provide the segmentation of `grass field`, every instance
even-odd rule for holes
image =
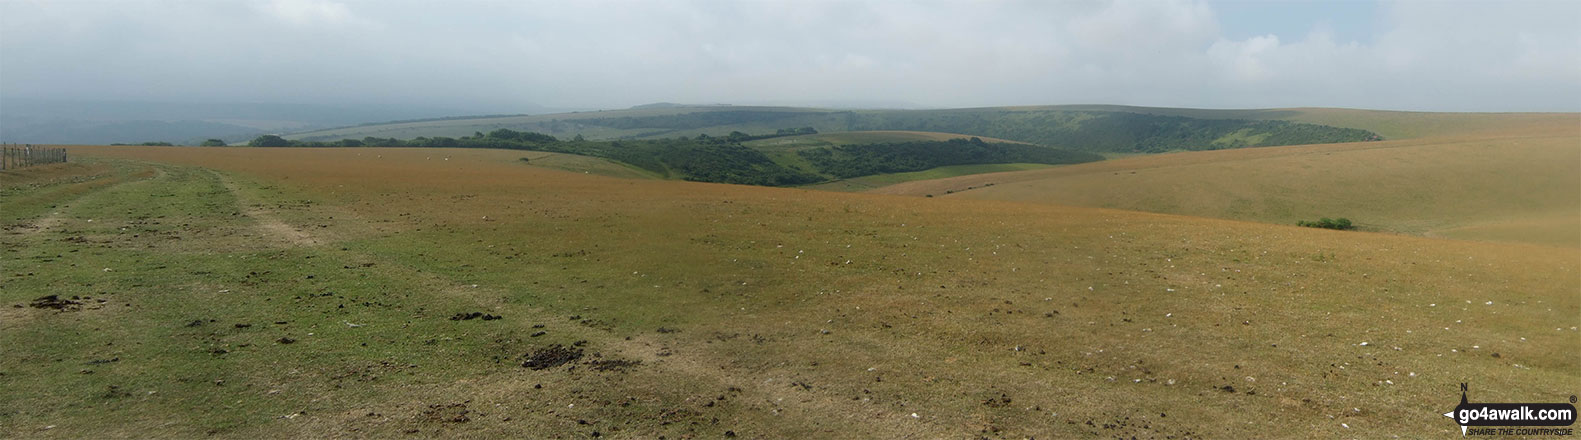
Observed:
[[[909,131],[856,131],[772,138],[746,142],[743,145],[762,151],[777,163],[802,169],[813,170],[818,168],[796,152],[804,149],[845,145],[923,141],[940,141],[971,138],[972,136],[948,133]],[[974,174],[1037,169],[1046,168],[1052,165],[1014,163],[1010,164],[984,164],[945,166],[921,171],[872,175],[806,186],[811,189],[849,192],[870,190],[898,183],[951,177]],[[1022,143],[995,138],[979,137],[986,142],[1009,143]]]
[[[781,149],[796,149],[842,145],[904,142],[919,141],[945,141],[953,139],[966,139],[974,136],[960,134],[916,131],[856,131],[854,132],[838,132],[764,139],[746,142],[742,145],[766,151]],[[978,137],[986,142],[997,143],[1024,143],[989,137]]]
[[[530,151],[523,151],[518,153],[522,158],[527,159],[530,165],[540,167],[578,173],[599,175],[619,178],[634,179],[659,179],[663,177],[652,172],[621,163],[599,158],[579,155],[559,153]]]
[[[1010,164],[990,164],[945,166],[922,171],[864,176],[808,186],[806,188],[833,191],[867,191],[904,182],[921,181],[977,174],[1044,169],[1055,165],[1018,163]]]
[[[1207,109],[1144,107],[1107,105],[1064,105],[1055,106],[1007,107],[1022,110],[1078,110],[1127,112],[1210,119],[1282,120],[1369,130],[1378,133],[1386,139],[1480,135],[1505,136],[1518,136],[1536,133],[1576,133],[1576,117],[1575,113],[1470,113],[1416,112],[1335,108],[1233,109]]]
[[[0,175],[4,249],[0,306],[0,438],[217,437],[882,438],[1172,438],[1453,437],[1460,429],[1440,415],[1458,403],[1458,384],[1469,383],[1477,401],[1561,402],[1581,387],[1581,299],[1576,295],[1581,249],[1448,240],[1066,206],[622,179],[525,166],[520,152],[488,150],[73,148],[74,165]]]
[[[1023,172],[990,174],[905,183],[872,190],[885,193],[958,197],[1112,208],[1287,224],[1324,217],[1348,217],[1369,230],[1431,236],[1581,247],[1581,128],[1581,116],[1540,114],[1484,115],[1430,114],[1361,111],[1317,113],[1296,118],[1328,121],[1370,120],[1380,132],[1423,133],[1449,126],[1461,127],[1449,134],[1376,142],[1195,152],[1119,158],[1107,161]],[[1397,116],[1393,119],[1371,117],[1381,113]]]

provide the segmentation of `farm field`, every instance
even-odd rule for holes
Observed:
[[[1314,109],[1291,118],[1365,128],[1389,135],[1415,135],[1377,142],[1193,152],[1127,157],[1092,163],[1020,172],[988,174],[904,183],[870,190],[880,193],[1031,202],[1123,209],[1286,224],[1323,217],[1347,217],[1367,230],[1449,238],[1519,242],[1581,248],[1581,128],[1581,116],[1574,114],[1444,114]]]
[[[1407,437],[1458,435],[1458,426],[1440,415],[1458,403],[1459,383],[1470,383],[1479,401],[1562,401],[1581,385],[1581,248],[1342,231],[1073,205],[1032,184],[1093,176],[1083,189],[1152,172],[1209,177],[1265,163],[1271,174],[1300,179],[1392,160],[1402,180],[1378,182],[1409,188],[1443,168],[1479,162],[1488,176],[1460,173],[1469,189],[1505,181],[1518,164],[1553,162],[1520,174],[1549,176],[1552,188],[1522,202],[1502,200],[1538,187],[1489,187],[1458,199],[1449,221],[1403,232],[1452,235],[1488,212],[1530,206],[1513,212],[1516,220],[1571,213],[1575,140],[1562,133],[1453,142],[1423,138],[1359,144],[1266,148],[1131,158],[969,178],[991,178],[997,185],[933,198],[615,178],[621,170],[590,163],[564,165],[570,172],[532,165],[573,159],[531,156],[517,150],[71,147],[76,163],[0,174],[0,437],[1289,438],[1291,437]],[[1378,216],[1334,212],[1326,198],[1383,192],[1298,193],[1328,216],[1349,216],[1374,229],[1413,224],[1405,208],[1371,207]],[[971,200],[1017,187],[1034,196],[1015,200]],[[1422,150],[1463,161],[1419,163]],[[889,186],[960,185],[964,180],[921,181]]]
[[[750,141],[742,144],[749,147],[767,151],[778,149],[790,149],[825,146],[917,141],[944,141],[954,139],[968,139],[975,136],[963,134],[913,131],[875,130],[871,131],[837,132],[774,138]],[[996,138],[977,136],[984,141],[996,143],[1020,143],[1020,142]]]
[[[961,165],[940,167],[922,171],[865,176],[806,186],[811,189],[838,191],[866,191],[905,182],[921,181],[976,174],[1044,169],[1055,165],[1014,163],[1006,164]]]

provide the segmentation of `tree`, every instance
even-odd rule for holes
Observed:
[[[207,139],[200,144],[200,146],[209,147],[222,147],[227,145],[227,143],[220,139]]]
[[[270,134],[271,135],[263,135],[256,138],[249,142],[248,145],[252,147],[286,147],[291,145],[291,141],[285,139],[279,136]]]

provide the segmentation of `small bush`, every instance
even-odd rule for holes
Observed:
[[[1327,218],[1322,218],[1317,221],[1298,221],[1298,226],[1319,228],[1339,230],[1354,230],[1356,228],[1350,220],[1346,218],[1331,219]]]

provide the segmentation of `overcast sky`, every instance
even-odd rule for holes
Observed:
[[[534,105],[558,108],[617,108],[650,102],[941,107],[1092,103],[1221,108],[1314,106],[1453,111],[1581,111],[1581,1],[1372,2],[1088,1],[444,1],[265,0],[247,1],[0,1],[0,100],[14,98],[440,106],[478,112],[525,112]]]

